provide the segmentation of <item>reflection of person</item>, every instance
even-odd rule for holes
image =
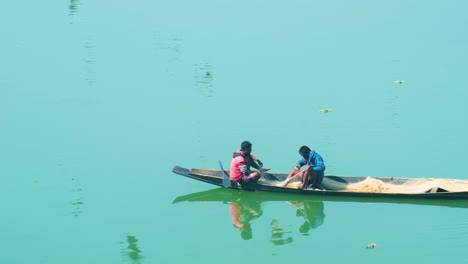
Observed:
[[[322,181],[324,176],[325,166],[324,162],[321,156],[315,151],[306,146],[302,146],[299,150],[299,154],[303,157],[298,162],[293,170],[289,174],[287,177],[285,185],[286,185],[292,177],[297,175],[301,179],[301,183],[297,188],[305,189],[310,188],[319,189],[319,185]],[[302,166],[305,166],[304,172],[303,170],[302,174],[300,170]]]
[[[230,210],[233,223],[234,227],[235,227],[241,232],[241,236],[244,240],[248,240],[253,237],[250,222],[251,221],[260,217],[263,213],[261,207],[261,203],[258,201],[254,201],[248,202],[242,199],[238,199],[231,202],[230,206]]]
[[[292,202],[290,203],[293,207],[297,208],[296,215],[304,217],[305,222],[300,226],[299,231],[304,234],[308,234],[309,229],[314,229],[320,226],[324,223],[325,214],[324,213],[324,203],[321,201],[306,201],[302,202],[295,202],[297,203]],[[302,206],[304,208],[298,208]]]
[[[292,233],[288,231],[284,231],[284,229],[280,227],[280,224],[278,219],[273,219],[271,223],[271,228],[272,226],[271,233],[271,242],[275,245],[283,245],[294,242],[293,237],[289,235],[286,237],[283,236],[286,234]]]
[[[230,171],[230,179],[237,182],[243,186],[253,183],[255,183],[259,180],[261,175],[258,171],[251,171],[250,167],[260,170],[263,165],[263,163],[251,154],[252,148],[252,144],[248,141],[242,142],[240,150],[233,153],[233,157],[231,162]]]
[[[138,264],[141,263],[144,258],[141,254],[141,252],[142,252],[138,246],[138,241],[136,237],[132,235],[127,235],[127,239],[128,247],[123,252],[124,256],[128,257],[129,262],[134,264]]]

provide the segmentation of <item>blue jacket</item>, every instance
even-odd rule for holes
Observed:
[[[301,167],[305,165],[310,165],[314,171],[325,171],[325,166],[324,162],[322,158],[318,153],[313,150],[312,149],[309,155],[309,159],[307,160],[303,158],[302,159],[298,161],[298,163]]]

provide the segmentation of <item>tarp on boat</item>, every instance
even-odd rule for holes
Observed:
[[[363,181],[352,183],[346,183],[333,180],[333,178],[325,177],[321,185],[324,189],[329,190],[355,192],[389,193],[402,193],[411,194],[433,192],[464,192],[468,191],[468,180],[448,179],[421,178],[415,179],[405,179],[404,183],[398,184],[398,182],[394,183],[387,182],[371,177],[366,177]]]

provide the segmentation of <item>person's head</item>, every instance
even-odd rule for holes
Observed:
[[[240,150],[245,153],[250,154],[250,153],[252,149],[252,143],[251,143],[248,141],[243,141],[241,144],[241,148]]]
[[[300,226],[299,231],[300,232],[303,234],[307,234],[310,229],[311,229],[310,224],[308,221],[306,221]]]
[[[299,149],[299,153],[302,157],[307,158],[308,158],[311,150],[309,147],[304,145],[305,146],[303,146]]]

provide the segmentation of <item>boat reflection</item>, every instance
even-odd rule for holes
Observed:
[[[239,196],[251,197],[263,202],[264,201],[319,201],[364,203],[400,204],[405,204],[427,206],[438,206],[456,208],[468,208],[468,200],[456,199],[451,200],[435,199],[425,199],[385,198],[355,197],[325,196],[304,195],[296,194],[278,193],[258,192],[242,191],[223,188],[216,188],[206,191],[193,193],[177,197],[173,202],[174,203],[185,202],[190,201],[194,202],[199,201],[214,201],[231,202]]]
[[[265,215],[262,206],[265,202],[283,201],[288,203],[292,208],[296,209],[295,216],[304,218],[303,222],[300,226],[295,227],[301,234],[306,236],[324,224],[325,218],[324,208],[326,202],[378,203],[387,204],[405,204],[423,206],[436,206],[458,208],[468,208],[468,200],[435,200],[413,199],[404,199],[340,197],[288,194],[260,192],[241,191],[223,188],[217,188],[211,190],[193,193],[177,197],[172,204],[183,202],[221,202],[229,205],[233,226],[239,230],[240,236],[245,240],[253,239],[253,234],[251,222]],[[292,243],[294,235],[292,233],[291,225],[282,225],[283,219],[274,218],[270,223],[271,229],[271,242],[275,245],[281,245]]]
[[[233,226],[238,230],[242,239],[249,240],[253,238],[253,234],[251,222],[259,218],[263,215],[262,203],[269,201],[273,201],[279,196],[266,193],[258,193],[246,191],[236,191],[224,189],[214,189],[209,191],[199,192],[177,197],[173,203],[186,202],[196,202],[207,201],[220,202],[229,204],[231,218]],[[299,232],[305,235],[309,235],[309,230],[317,228],[323,224],[325,219],[324,208],[324,202],[320,200],[313,200],[308,197],[302,197],[292,196],[296,200],[275,200],[278,201],[286,201],[292,208],[296,210],[295,216],[301,217],[305,220],[298,228]],[[281,225],[280,219],[274,218],[271,222],[271,242],[275,245],[282,245],[294,242],[291,230],[284,229]]]

